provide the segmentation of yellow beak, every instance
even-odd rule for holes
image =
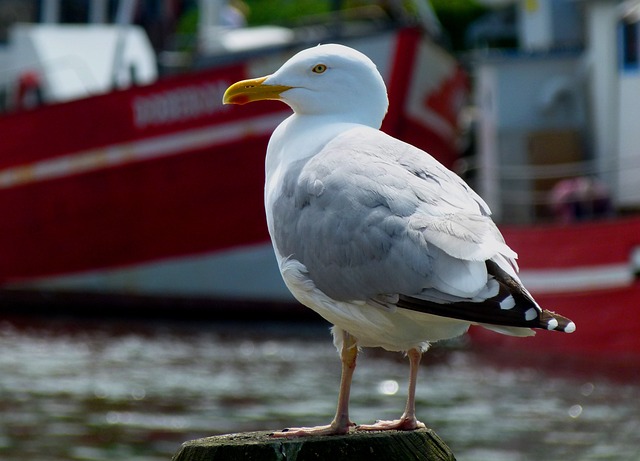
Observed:
[[[223,101],[224,104],[235,104],[242,105],[250,102],[262,100],[280,100],[280,94],[292,88],[291,86],[262,84],[269,76],[253,79],[243,80],[233,84],[224,92]]]

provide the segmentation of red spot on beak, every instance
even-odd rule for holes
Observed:
[[[250,102],[250,98],[246,95],[242,94],[238,94],[238,95],[233,96],[230,101],[233,104],[242,105],[246,104]]]

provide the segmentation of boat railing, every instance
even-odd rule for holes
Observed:
[[[580,218],[588,219],[614,215],[618,211],[628,211],[619,203],[625,203],[627,197],[623,196],[613,178],[617,178],[619,167],[611,162],[604,165],[593,159],[561,163],[539,165],[527,164],[495,164],[491,167],[480,165],[478,159],[465,159],[465,171],[462,175],[467,177],[472,186],[485,198],[500,221],[515,224],[528,224],[539,221],[572,221],[576,214],[583,214]],[[640,177],[640,158],[634,164],[625,163],[625,169],[637,170]],[[489,191],[487,191],[487,177],[492,178]]]

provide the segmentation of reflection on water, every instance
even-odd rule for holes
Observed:
[[[325,326],[282,326],[202,325],[198,327],[112,323],[103,326],[69,323],[39,324],[0,322],[0,458],[7,461],[30,460],[95,460],[168,461],[184,440],[220,433],[281,428],[290,425],[327,423],[334,414],[339,376],[339,362]],[[480,354],[466,349],[427,354],[420,374],[417,392],[418,415],[450,445],[459,460],[637,460],[640,443],[640,383],[615,383],[599,375],[557,376],[527,367],[503,368],[481,359]],[[352,398],[352,419],[362,423],[400,416],[404,403],[408,364],[400,355],[366,350],[357,367]]]

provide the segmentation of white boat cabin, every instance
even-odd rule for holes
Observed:
[[[477,138],[479,171],[478,187],[501,222],[526,224],[541,220],[578,218],[575,206],[591,207],[591,216],[640,209],[640,30],[640,0],[516,0],[518,50],[475,50],[473,58],[476,89],[475,101],[479,111]],[[563,206],[572,206],[569,218],[562,211]],[[597,199],[607,203],[598,205]]]

